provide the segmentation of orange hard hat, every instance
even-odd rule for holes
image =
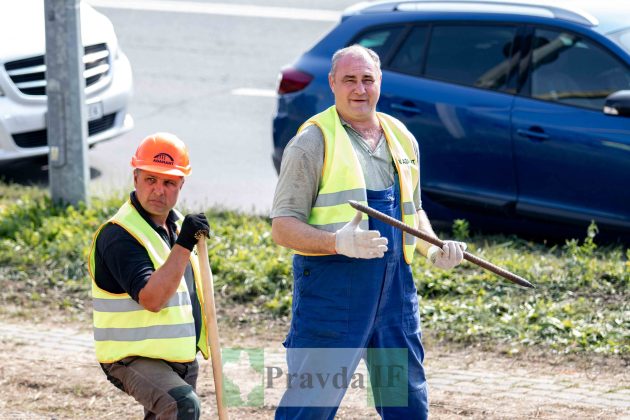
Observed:
[[[172,134],[160,132],[151,135],[142,140],[131,160],[132,167],[152,172],[169,175],[182,176],[188,176],[191,172],[191,167],[189,161],[189,155],[187,147],[179,138]]]

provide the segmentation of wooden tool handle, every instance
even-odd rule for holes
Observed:
[[[378,211],[353,200],[347,202],[355,209],[365,213],[370,216],[390,225],[402,230],[405,232],[441,248],[444,244],[444,242],[417,229],[410,227],[396,219],[382,213]],[[534,288],[534,286],[527,280],[503,268],[493,264],[464,250],[464,259],[503,277],[510,281],[523,287]]]
[[[200,236],[197,243],[197,250],[199,254],[201,276],[203,291],[204,312],[206,319],[207,330],[216,396],[218,416],[220,420],[228,420],[227,408],[224,403],[222,362],[216,313],[212,273],[210,267],[205,234]]]

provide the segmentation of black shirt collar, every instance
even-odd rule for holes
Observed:
[[[162,235],[162,232],[166,233],[163,228],[155,223],[151,218],[147,211],[145,210],[137,199],[135,191],[130,193],[130,202],[146,222],[155,230]],[[167,216],[166,224],[168,228],[168,236],[169,242],[174,243],[177,236],[177,229],[176,222],[179,218],[175,212],[172,209]]]

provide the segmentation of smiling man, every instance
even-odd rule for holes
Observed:
[[[329,83],[335,99],[335,105],[305,121],[285,150],[271,214],[273,238],[278,244],[295,250],[293,264],[294,286],[291,326],[285,342],[289,375],[299,378],[305,375],[346,375],[346,383],[351,383],[351,377],[361,357],[367,360],[376,410],[385,419],[426,419],[428,415],[427,389],[423,365],[424,351],[422,346],[417,294],[410,267],[416,247],[434,266],[449,269],[462,262],[465,245],[448,240],[442,249],[414,238],[377,220],[371,219],[350,207],[348,200],[355,200],[435,236],[420,201],[419,154],[417,141],[401,122],[376,110],[381,84],[380,60],[376,52],[355,44],[333,54]],[[330,383],[328,388],[315,391],[296,388],[288,388],[276,412],[276,419],[332,419],[347,388]]]
[[[198,371],[196,356],[198,350],[208,359],[208,341],[201,303],[202,289],[197,253],[193,251],[197,232],[209,232],[208,222],[204,214],[191,214],[184,217],[174,208],[186,178],[191,172],[188,150],[182,141],[172,134],[158,133],[144,138],[131,160],[135,190],[115,215],[99,228],[95,235],[89,259],[89,269],[92,279],[94,335],[96,355],[109,381],[136,399],[144,407],[145,419],[199,419],[200,405],[195,390]]]

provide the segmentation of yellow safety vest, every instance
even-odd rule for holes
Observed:
[[[198,346],[206,360],[209,356],[207,330],[205,319],[203,300],[203,287],[200,281],[199,260],[195,252],[191,253],[190,261],[192,266],[202,317],[202,328],[199,340],[196,344],[196,333],[189,292],[183,275],[176,292],[169,300],[164,308],[156,313],[146,310],[126,293],[117,294],[106,291],[98,287],[95,280],[95,246],[97,237],[104,226],[108,223],[118,224],[133,236],[139,243],[145,247],[156,270],[165,262],[171,250],[161,237],[143,218],[128,200],[111,219],[100,227],[94,235],[88,265],[92,283],[94,337],[96,356],[100,363],[112,363],[129,356],[140,356],[176,362],[189,362],[195,359]],[[179,217],[177,224],[181,229],[182,214],[175,212]]]
[[[298,133],[308,126],[317,125],[323,134],[325,144],[324,161],[318,195],[307,222],[316,228],[331,232],[335,232],[353,218],[356,212],[346,201],[355,200],[367,206],[367,196],[364,174],[349,137],[341,122],[335,107],[335,105],[310,118],[299,128]],[[392,117],[382,113],[376,113],[382,128],[391,154],[398,172],[401,198],[401,214],[399,220],[412,227],[417,228],[417,211],[413,199],[414,192],[419,182],[419,165],[413,145],[414,140],[406,134],[401,122]],[[404,258],[409,265],[412,261],[415,248],[415,237],[403,232]],[[364,214],[360,227],[368,230],[368,217]]]

